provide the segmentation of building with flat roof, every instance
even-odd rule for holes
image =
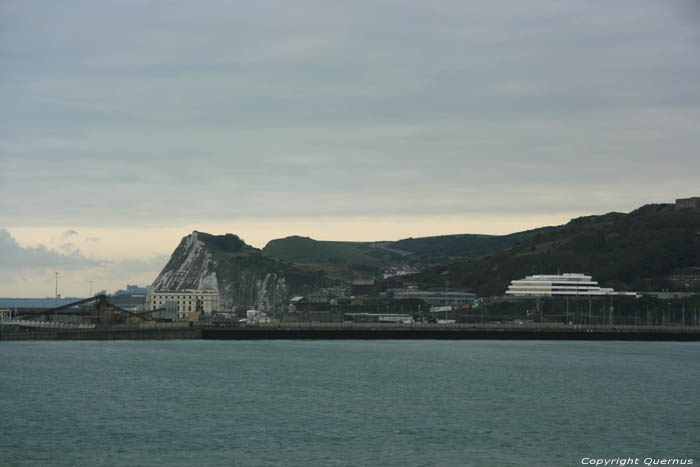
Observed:
[[[198,312],[206,315],[210,315],[218,311],[219,303],[219,293],[210,290],[206,291],[188,290],[184,291],[168,291],[150,292],[147,297],[146,306],[149,311],[177,306],[177,319],[184,319],[192,313]]]
[[[695,209],[700,208],[700,197],[690,197],[692,198],[676,199],[676,209]]]
[[[335,299],[348,296],[352,293],[347,288],[341,287],[331,287],[329,288],[323,288],[317,289],[311,292],[306,296],[307,300],[311,303],[331,303]]]

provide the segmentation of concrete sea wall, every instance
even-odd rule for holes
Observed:
[[[228,329],[222,328],[202,329],[202,339],[250,340],[255,339],[330,339],[401,339],[492,340],[542,340],[643,341],[700,341],[700,329],[671,330],[583,329],[525,328],[445,327],[428,327],[361,326],[315,327],[262,327],[232,328]]]
[[[655,327],[647,326],[609,327],[603,326],[583,327],[556,325],[518,326],[488,324],[482,325],[446,325],[424,324],[402,325],[359,323],[285,323],[235,327],[191,327],[180,324],[176,326],[140,327],[124,325],[92,329],[44,329],[33,328],[0,331],[0,340],[147,340],[180,339],[246,340],[308,339],[328,340],[341,339],[352,339],[365,340],[384,339],[509,340],[574,340],[609,341],[700,341],[700,327]]]
[[[74,330],[52,329],[30,330],[8,331],[0,333],[0,341],[15,340],[152,340],[175,339],[201,339],[201,328],[183,327],[179,328],[143,328],[121,329],[96,329]]]

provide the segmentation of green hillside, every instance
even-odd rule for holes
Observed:
[[[387,262],[400,256],[396,254],[372,248],[369,243],[351,242],[318,241],[308,237],[293,236],[280,239],[271,240],[263,249],[265,255],[293,263],[341,266],[362,266],[379,267]]]
[[[678,267],[696,266],[700,264],[700,210],[676,210],[673,204],[656,204],[645,206],[628,214],[612,213],[600,216],[589,216],[575,219],[560,227],[537,232],[527,240],[506,249],[478,258],[430,269],[416,276],[423,287],[440,286],[447,280],[451,287],[473,290],[480,295],[502,295],[511,281],[529,274],[551,274],[559,272],[580,272],[590,274],[604,286],[625,290],[657,290],[670,285],[665,279],[671,270]]]
[[[544,227],[537,229],[502,236],[490,235],[464,234],[402,239],[398,241],[368,242],[320,241],[306,237],[294,236],[272,240],[263,249],[264,255],[299,264],[370,268],[379,268],[401,263],[421,264],[425,265],[446,263],[455,258],[476,257],[495,252],[532,239],[535,235],[551,231],[556,227]]]
[[[386,245],[395,249],[413,252],[412,259],[422,262],[445,262],[452,257],[477,257],[514,246],[519,243],[529,241],[536,235],[549,232],[557,227],[543,227],[536,229],[505,235],[493,235],[465,234],[403,239],[395,242],[391,242]]]

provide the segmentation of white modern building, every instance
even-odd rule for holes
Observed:
[[[212,290],[202,291],[190,290],[184,291],[163,291],[155,292],[151,291],[148,295],[146,305],[148,310],[164,309],[170,307],[177,306],[177,315],[178,319],[183,319],[188,317],[191,313],[198,312],[209,315],[218,310],[219,304],[219,294]]]
[[[592,280],[591,276],[579,273],[566,273],[558,275],[537,275],[527,276],[523,279],[512,281],[505,295],[526,297],[531,296],[596,296],[619,295],[635,295],[634,293],[620,292],[616,292],[611,288],[601,288],[596,281]]]

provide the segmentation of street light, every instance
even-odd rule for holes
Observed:
[[[57,287],[58,277],[59,273],[57,272],[55,272],[55,307],[59,306],[58,305],[58,296]]]
[[[58,278],[59,272],[55,272],[55,308],[58,308],[58,295],[57,288]],[[55,311],[55,316],[57,316],[57,311]]]

